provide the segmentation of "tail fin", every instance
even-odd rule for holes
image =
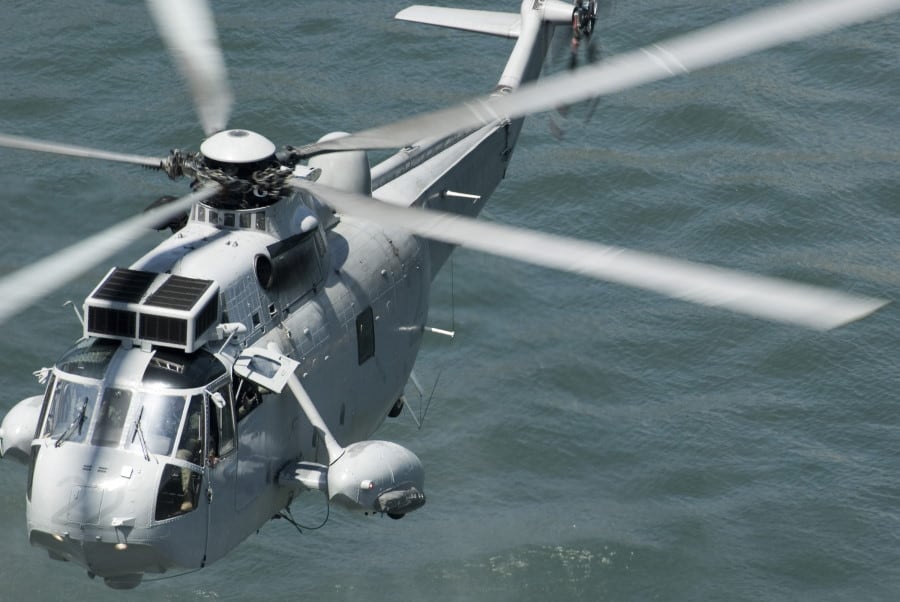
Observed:
[[[496,36],[516,39],[517,41],[498,84],[498,89],[516,89],[522,82],[537,78],[540,72],[549,36],[553,30],[544,25],[564,25],[572,28],[575,10],[581,0],[570,1],[558,0],[522,0],[520,14],[492,11],[448,8],[419,5],[411,6],[394,15],[397,19]]]
[[[449,8],[419,5],[413,5],[394,15],[396,19],[485,34],[501,37],[517,39],[520,35],[522,19],[521,14],[495,11]],[[558,0],[545,0],[540,4],[544,21],[558,25],[571,24],[573,12],[573,3]],[[537,1],[534,8],[537,9]]]
[[[521,26],[521,14],[494,11],[448,8],[418,5],[413,5],[399,12],[395,17],[397,19],[502,37],[515,39],[519,37]]]

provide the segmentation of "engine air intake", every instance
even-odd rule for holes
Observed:
[[[189,278],[182,276],[119,268],[113,268],[85,301],[85,335],[132,341],[136,343],[148,342],[157,345],[179,348],[189,353],[199,349],[209,340],[212,326],[219,322],[218,287],[214,281]]]

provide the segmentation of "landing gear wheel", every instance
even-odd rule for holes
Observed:
[[[395,520],[399,520],[405,517],[405,514],[401,514],[389,512],[386,512],[387,516]]]
[[[404,407],[404,403],[403,399],[398,399],[392,407],[388,414],[389,418],[394,418],[398,417],[401,413]]]

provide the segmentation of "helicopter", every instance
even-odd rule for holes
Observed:
[[[517,39],[494,96],[443,112],[354,135],[332,134],[311,145],[280,149],[258,133],[227,128],[229,94],[210,12],[203,3],[150,2],[160,30],[187,75],[207,137],[196,154],[174,151],[166,158],[135,157],[5,136],[4,145],[134,163],[192,179],[192,192],[65,253],[65,263],[88,267],[106,259],[112,248],[150,226],[173,225],[174,235],[127,268],[112,268],[84,301],[84,337],[41,375],[46,393],[23,400],[4,418],[1,434],[3,456],[27,464],[28,538],[55,559],[74,561],[115,589],[136,587],[147,573],[206,566],[218,560],[306,490],[323,491],[333,503],[359,512],[400,517],[425,505],[423,466],[413,453],[395,444],[368,439],[386,418],[403,410],[402,394],[423,338],[431,280],[458,245],[647,288],[673,296],[817,328],[831,328],[872,312],[884,302],[778,282],[472,220],[503,177],[525,115],[709,64],[709,46],[692,54],[674,42],[624,58],[532,88],[553,28],[570,33],[574,24],[592,23],[589,4],[527,1],[513,14],[416,7],[400,13],[399,18]],[[46,293],[44,283],[65,284],[50,261],[32,267],[41,277],[37,283],[25,271],[1,282],[4,319]],[[896,9],[896,3],[863,3],[851,10],[834,2],[815,5],[826,27]],[[371,168],[366,149],[403,149]],[[800,8],[793,14],[805,35],[817,31]],[[756,50],[754,29],[742,51]],[[794,39],[794,30],[766,44]],[[734,29],[718,33],[733,41]]]

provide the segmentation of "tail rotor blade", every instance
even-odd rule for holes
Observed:
[[[230,114],[233,98],[228,81],[224,59],[219,43],[212,11],[206,0],[146,0],[159,32],[182,75],[188,83],[201,124],[207,136],[226,128]]]

